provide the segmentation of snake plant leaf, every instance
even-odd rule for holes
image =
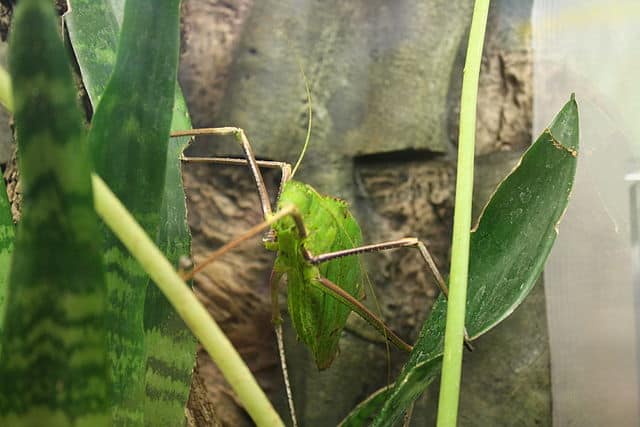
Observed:
[[[98,236],[99,223],[93,208],[89,161],[83,117],[76,101],[76,89],[50,0],[21,0],[15,12],[10,44],[10,71],[13,78],[15,117],[20,155],[20,169],[23,192],[22,218],[18,227],[11,267],[0,363],[0,426],[110,426],[108,347],[105,325],[106,288]]]
[[[111,3],[107,0],[70,0],[71,10],[64,16],[71,43],[81,74],[83,82],[92,105],[95,108],[104,92],[115,65],[120,28]]]
[[[144,314],[145,344],[147,358],[146,379],[145,424],[151,427],[171,427],[182,424],[185,416],[184,410],[189,396],[193,367],[195,362],[196,340],[183,321],[157,285],[151,283],[147,289]],[[190,254],[191,236],[187,221],[187,214],[181,172],[180,155],[189,142],[189,138],[174,138],[169,143],[167,153],[167,165],[162,207],[160,211],[161,223],[156,242],[169,261],[177,268],[181,257]],[[190,129],[191,125],[181,93],[176,92],[176,97],[180,96],[174,107],[172,129]]]
[[[179,39],[179,0],[165,1],[160,8],[153,0],[126,1],[124,16],[114,70],[96,108],[89,137],[89,145],[95,169],[151,236],[158,236],[165,180],[168,138],[175,96]],[[144,310],[149,278],[113,234],[105,228],[105,254],[109,300],[109,339],[112,362],[114,413],[116,424],[143,425],[146,402],[146,357],[144,321]]]
[[[3,179],[0,179],[0,336],[2,335],[4,316],[8,285],[8,280],[9,268],[14,247],[15,229],[11,213],[11,207],[7,196],[6,185]]]
[[[466,328],[471,338],[476,339],[494,327],[512,313],[530,292],[540,274],[557,235],[557,227],[567,206],[575,174],[578,150],[578,115],[577,104],[572,96],[549,126],[523,156],[519,164],[499,186],[487,204],[471,236]],[[395,426],[410,405],[426,388],[436,376],[441,367],[446,313],[446,300],[441,296],[434,305],[409,358],[372,425],[377,426]],[[376,411],[376,400],[358,406],[358,411]]]
[[[144,318],[145,336],[145,347],[147,356],[146,379],[145,424],[151,426],[173,426],[181,424],[184,417],[184,409],[189,393],[195,350],[195,340],[173,308],[156,285],[147,287]],[[103,93],[114,66],[118,39],[125,3],[120,0],[71,0],[72,10],[65,17],[71,43],[76,56],[85,86],[93,105],[97,104]],[[156,242],[173,265],[177,265],[181,256],[190,254],[191,237],[186,217],[186,206],[180,167],[180,155],[189,142],[189,138],[172,138],[168,143],[163,202],[160,212],[160,228]],[[191,122],[181,90],[176,88],[171,130],[191,129]]]

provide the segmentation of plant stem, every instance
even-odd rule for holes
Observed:
[[[11,85],[11,81],[10,77],[8,73],[4,67],[0,66],[0,102],[9,112],[13,113],[13,103]]]
[[[437,427],[455,427],[457,422],[463,346],[470,240],[475,136],[477,94],[483,43],[490,0],[476,0],[471,25],[464,71],[461,98],[456,191],[452,246],[452,257],[450,275],[450,291],[448,301],[443,362],[437,420]]]
[[[162,253],[98,175],[92,174],[92,179],[95,208],[98,214],[118,237],[162,291],[194,334],[200,341],[228,381],[251,417],[258,426],[285,426],[244,362],[233,346],[204,307],[166,259]]]

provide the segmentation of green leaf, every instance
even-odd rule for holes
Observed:
[[[182,424],[185,416],[184,409],[188,399],[196,351],[196,340],[177,312],[156,284],[152,283],[147,288],[144,317],[145,337],[145,345],[147,358],[145,414],[145,424],[151,427],[171,427]],[[170,139],[167,152],[167,164],[162,207],[160,211],[161,223],[156,243],[176,269],[181,257],[190,255],[191,237],[187,219],[186,205],[181,172],[180,156],[188,144],[189,137]],[[191,124],[181,92],[177,89],[171,129],[176,130],[191,129]]]
[[[386,386],[373,393],[358,405],[339,423],[339,427],[358,427],[369,424],[378,411],[382,408],[392,389]]]
[[[71,0],[71,11],[64,17],[68,29],[70,41],[78,63],[84,85],[92,104],[95,108],[104,92],[115,65],[120,26],[117,20],[111,3],[107,0]]]
[[[145,329],[145,345],[147,357],[145,423],[150,426],[178,426],[184,418],[184,408],[189,394],[195,350],[195,341],[173,307],[168,302],[157,286],[153,284],[147,288],[144,319]],[[94,106],[100,98],[115,64],[115,54],[124,5],[120,0],[72,0],[72,13],[65,15],[70,38],[81,72],[86,89]],[[157,244],[173,265],[177,265],[181,256],[190,254],[191,238],[186,216],[186,207],[181,172],[180,155],[189,142],[189,138],[172,138],[168,144],[163,202],[160,212],[161,218]],[[171,130],[191,129],[191,123],[180,87],[176,88]]]
[[[403,377],[401,385],[395,393],[393,386],[381,388],[359,404],[351,412],[339,425],[339,427],[358,427],[364,425],[370,425],[375,415],[386,405],[396,408],[406,408],[421,395],[424,390],[423,383],[425,382],[430,383],[436,377],[442,366],[442,356],[437,357],[419,362]]]
[[[2,335],[4,316],[6,305],[6,301],[8,286],[8,277],[11,258],[14,248],[15,228],[11,213],[11,207],[7,196],[6,185],[3,179],[0,179],[0,336]]]
[[[105,324],[106,287],[101,262],[101,249],[96,238],[99,232],[98,220],[93,208],[90,173],[83,118],[76,101],[76,90],[50,0],[21,0],[16,9],[10,47],[10,69],[13,81],[16,125],[20,154],[20,168],[23,193],[22,218],[18,228],[11,268],[0,367],[0,426],[110,426],[108,357]]]
[[[523,156],[519,165],[499,186],[486,207],[471,237],[466,329],[474,340],[491,329],[513,312],[530,292],[540,273],[557,235],[557,226],[567,206],[576,168],[578,144],[578,106],[572,96],[551,124]],[[393,389],[374,422],[373,426],[391,426],[398,422],[408,407],[424,390],[435,377],[441,366],[438,362],[442,355],[447,301],[441,296],[436,302],[421,332],[417,342]]]
[[[169,0],[160,7],[151,0],[126,2],[122,31],[114,71],[103,93],[93,118],[89,143],[96,171],[107,183],[151,236],[158,236],[166,171],[167,145],[175,94],[179,37],[179,0]],[[105,229],[105,248],[107,267],[107,283],[110,301],[109,320],[111,331],[114,412],[117,423],[142,425],[145,411],[146,357],[144,321],[144,310],[147,291],[148,277],[115,236]],[[184,358],[176,358],[180,366],[179,376],[185,373]],[[149,412],[150,418],[167,413]],[[160,368],[173,369],[173,364]],[[178,391],[180,399],[185,393]]]

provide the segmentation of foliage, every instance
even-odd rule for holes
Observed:
[[[181,201],[184,214],[184,196],[178,185],[177,192],[181,197],[164,197],[157,191],[164,192],[164,169],[162,163],[148,156],[144,149],[145,145],[154,148],[157,156],[163,160],[167,157],[167,148],[155,143],[157,139],[167,141],[175,88],[178,42],[178,2],[174,1],[172,7],[152,8],[153,2],[130,2],[129,19],[128,37],[123,37],[125,47],[121,50],[119,81],[117,75],[108,86],[110,93],[105,96],[105,106],[96,112],[91,133],[91,144],[94,149],[94,164],[99,165],[115,166],[114,174],[122,178],[121,190],[136,200],[139,211],[152,212],[152,216],[160,212],[164,213],[162,220],[155,218],[156,224],[163,223],[160,237],[175,244],[163,246],[178,257],[177,252],[188,253],[189,238],[183,213],[181,223],[183,228],[179,231],[180,219],[167,220],[167,202]],[[193,362],[193,339],[185,332],[181,322],[177,326],[175,310],[167,310],[169,305],[155,287],[147,297],[152,303],[147,305],[152,307],[145,318],[147,329],[146,350],[141,336],[143,313],[140,305],[131,304],[135,299],[125,293],[116,292],[118,279],[123,271],[131,274],[137,269],[140,277],[139,285],[127,286],[127,292],[137,291],[138,301],[145,298],[146,275],[125,252],[117,265],[109,267],[111,296],[108,309],[112,317],[109,330],[111,340],[110,353],[113,364],[114,386],[111,390],[122,399],[123,405],[113,405],[114,412],[128,412],[141,423],[144,400],[141,395],[145,389],[145,359],[147,354],[153,354],[155,365],[149,362],[147,394],[155,394],[155,399],[148,399],[146,406],[150,415],[147,421],[154,425],[174,425],[184,418],[183,407],[187,396],[191,369]],[[68,65],[64,62],[67,55],[63,49],[51,18],[41,18],[50,20],[51,25],[44,26],[38,35],[60,45],[55,66],[68,73]],[[125,182],[137,173],[141,177],[151,176],[156,195],[146,186],[144,202],[140,204],[140,197],[130,190],[137,187]],[[112,141],[119,141],[131,148],[142,148],[142,153],[138,155],[129,151],[122,161],[114,163],[113,154],[106,151],[114,147],[116,154],[125,152],[114,146]],[[47,124],[43,117],[55,117],[58,125],[68,125],[70,129],[83,128],[81,115],[73,124],[59,118],[58,111],[53,114],[39,115],[40,122]],[[65,163],[65,159],[58,156],[48,156],[60,170],[78,170],[75,165]],[[129,347],[121,351],[115,347],[126,342],[123,336],[140,330],[130,343],[138,352],[136,357]],[[175,141],[171,150],[174,181],[177,174],[177,155],[175,147],[181,148],[180,141]],[[11,45],[21,47],[27,56],[35,40],[31,39],[20,44],[17,40]],[[131,125],[137,118],[141,127],[131,132],[132,126],[113,126],[113,122],[121,124],[125,116]],[[35,67],[52,53],[39,52],[40,57],[31,57],[31,66]],[[73,103],[75,91],[73,85],[69,84],[64,95],[68,102]],[[154,103],[155,108],[149,109],[145,100],[159,95],[165,100]],[[16,23],[18,28],[42,28],[30,19],[25,23]],[[112,249],[107,251],[107,259],[117,257],[116,252],[118,245],[111,239]],[[141,95],[137,103],[122,93],[131,94],[132,88],[133,84],[135,92]],[[47,148],[38,146],[31,150],[47,157]],[[31,124],[18,122],[18,131],[20,135],[29,133],[21,130]],[[81,157],[73,157],[76,161],[83,162],[84,171],[91,162]],[[162,79],[166,88],[165,94],[156,92]],[[148,158],[148,172],[144,171],[141,165],[143,157]],[[15,82],[19,81],[20,71],[11,69]],[[123,316],[118,313],[117,307],[131,310]],[[112,304],[117,297],[124,298],[124,304]],[[140,26],[136,24],[147,18],[151,24]],[[118,131],[128,133],[130,139],[113,133]],[[145,128],[155,129],[157,133],[141,132]],[[175,196],[177,188],[173,184],[169,193]],[[29,96],[16,91],[16,99]],[[99,147],[106,148],[105,153],[95,154]],[[166,40],[159,40],[153,33],[162,34]],[[172,50],[165,47],[174,44],[173,55],[166,55]],[[139,40],[154,40],[154,43],[138,43]],[[21,167],[29,164],[22,155]],[[29,216],[30,203],[25,203],[25,210]],[[172,209],[172,215],[180,214],[180,209]],[[147,136],[146,143],[140,141],[140,135]],[[149,115],[161,115],[156,119],[149,120]],[[40,84],[45,87],[49,82],[43,79]],[[129,403],[129,409],[124,409],[126,399]],[[138,365],[138,373],[131,369]],[[164,70],[153,64],[164,65]],[[41,4],[39,8],[43,9],[49,7]],[[145,70],[136,74],[132,70]],[[83,141],[80,153],[85,150]],[[148,74],[155,66],[156,72]],[[60,140],[64,141],[65,135],[60,135]],[[164,351],[156,351],[161,345]],[[167,31],[173,25],[174,31]],[[169,353],[171,357],[161,358]],[[142,213],[141,217],[150,217]],[[92,200],[89,193],[88,202]]]
[[[52,377],[69,374],[80,384],[90,383],[93,388],[84,393],[79,389],[65,390],[63,381],[57,381],[55,390],[38,383],[49,378],[34,377],[31,370],[15,371],[16,382],[33,381],[35,391],[45,390],[48,401],[39,395],[35,410],[22,402],[29,402],[31,394],[24,390],[14,394],[2,393],[0,416],[6,415],[11,425],[43,423],[54,425],[178,425],[184,422],[184,406],[188,391],[190,371],[193,361],[193,338],[183,332],[183,319],[230,380],[246,409],[259,425],[283,425],[242,360],[204,308],[150,238],[99,177],[94,174],[92,180],[95,210],[131,253],[132,259],[105,227],[106,259],[119,259],[118,263],[107,263],[111,287],[104,286],[104,281],[88,281],[98,287],[111,319],[101,318],[100,326],[106,329],[86,340],[87,349],[103,354],[103,365],[109,359],[113,366],[94,377],[83,371],[77,359],[65,359],[64,351],[57,354],[60,365],[39,364],[40,369],[53,368]],[[20,162],[22,171],[39,170],[41,157],[51,156],[45,167],[60,169],[62,176],[86,173],[93,162],[120,184],[124,193],[146,178],[147,192],[140,196],[154,206],[141,205],[127,193],[123,198],[130,201],[148,230],[161,225],[159,233],[152,232],[172,258],[177,259],[189,242],[178,158],[186,141],[175,138],[167,151],[168,134],[175,86],[178,39],[178,1],[172,1],[173,8],[153,9],[151,1],[128,2],[124,22],[123,34],[114,77],[107,85],[94,119],[90,137],[94,156],[92,162],[85,156],[85,150],[58,152],[50,150],[49,138],[38,138]],[[31,7],[46,14],[18,21],[24,35],[27,29],[34,32],[37,46],[57,46],[54,54],[31,48],[28,43],[17,44],[32,69],[37,70],[40,62],[53,65],[41,73],[31,91],[16,91],[17,105],[28,104],[40,113],[18,122],[17,136],[33,134],[28,128],[84,129],[80,113],[73,117],[45,107],[50,104],[75,105],[75,89],[69,77],[59,85],[57,80],[49,81],[42,76],[70,73],[47,0],[24,0],[19,8]],[[50,270],[36,269],[36,273],[43,276],[52,300],[57,297],[65,307],[77,310],[76,316],[103,307],[96,303],[78,307],[79,301],[65,299],[55,276],[49,277]],[[66,258],[60,267],[84,258],[70,255],[61,247],[48,245],[19,255],[28,262]],[[120,286],[122,292],[143,300],[147,281],[145,270],[156,280],[164,295],[157,289],[145,293],[149,310],[141,306],[127,314],[127,305],[137,302],[118,293],[118,288],[127,278],[142,279],[132,286]],[[28,345],[1,354],[2,361],[29,359],[28,354],[39,354],[38,342],[29,341]],[[12,292],[0,307],[15,311],[39,297],[36,292],[18,301]],[[45,186],[43,198],[56,199],[71,189],[63,186],[75,183],[67,180],[57,187]],[[26,214],[41,219],[49,214],[47,205],[25,203]],[[174,111],[173,126],[180,126],[188,119],[182,103]],[[111,138],[128,140],[129,144],[120,147],[128,156],[110,152]],[[43,310],[37,310],[34,322],[42,320],[46,328],[50,324]],[[1,330],[3,337],[21,336],[19,328]],[[45,341],[43,351],[51,353],[57,347]],[[119,159],[118,164],[101,157],[105,152]],[[146,349],[141,345],[143,320],[146,331]],[[159,165],[165,158],[170,166],[166,174]],[[80,417],[89,408],[101,415]],[[65,143],[68,135],[60,133],[55,139]],[[159,102],[154,90],[161,86],[162,98]],[[66,219],[75,219],[79,212],[76,208]],[[96,245],[98,232],[91,232],[91,241]],[[102,402],[92,395],[92,391],[101,392]],[[143,163],[148,166],[147,175],[141,176]],[[2,93],[2,100],[11,99],[11,93]],[[132,105],[130,93],[139,94]],[[145,20],[150,19],[149,25],[135,25]],[[152,33],[163,33],[166,41]],[[91,203],[90,192],[83,201]],[[83,335],[76,333],[72,338],[78,340]],[[121,328],[128,321],[131,329]],[[12,77],[20,81],[19,71]],[[51,234],[58,233],[53,223]],[[7,200],[4,213],[9,216]],[[80,228],[87,223],[80,218]],[[79,161],[84,167],[74,168]],[[105,290],[112,292],[106,299]]]
[[[153,1],[126,2],[120,43],[113,72],[93,116],[89,142],[94,168],[151,236],[157,236],[161,222],[160,211],[164,186],[167,146],[174,99],[178,55],[179,1],[173,0],[159,8]],[[144,420],[146,361],[144,321],[144,309],[149,277],[108,229],[104,231],[105,262],[109,303],[110,347],[112,361],[114,422]],[[155,99],[151,109],[148,99]]]
[[[98,219],[93,209],[89,166],[82,115],[75,100],[75,89],[63,46],[57,35],[51,3],[45,1],[23,0],[15,13],[15,30],[12,35],[10,68],[14,86],[16,126],[19,136],[23,205],[22,218],[17,232],[9,279],[6,317],[3,323],[0,372],[0,425],[31,426],[46,420],[49,426],[110,426],[106,314],[106,296],[100,246],[95,237],[98,233]]]
[[[0,424],[29,425],[44,421],[53,426],[116,425],[176,425],[182,422],[194,341],[185,334],[180,315],[226,373],[251,415],[263,425],[281,424],[263,395],[246,389],[256,386],[245,365],[228,362],[236,357],[227,340],[213,336],[217,327],[174,271],[178,256],[189,251],[178,157],[187,141],[168,142],[169,127],[190,127],[176,81],[179,0],[169,0],[159,9],[153,0],[127,1],[118,53],[114,54],[122,2],[77,0],[68,20],[70,35],[91,100],[96,107],[88,136],[77,104],[69,67],[48,0],[22,0],[17,9],[11,43],[11,71],[24,197],[22,219],[17,232],[8,283],[2,281],[14,236],[6,198],[0,196]],[[474,340],[506,318],[526,297],[542,269],[556,235],[556,227],[566,207],[574,176],[578,144],[577,104],[571,99],[489,201],[476,229],[471,234],[466,328]],[[446,300],[441,297],[435,304],[410,357],[393,387],[360,404],[343,425],[360,425],[375,414],[374,426],[393,425],[438,373],[442,362]],[[96,176],[93,180],[97,210],[111,229],[103,227],[102,240],[92,203],[91,164],[171,260],[168,264],[138,226],[120,206]],[[155,286],[148,287],[150,273],[175,307],[175,312]]]
[[[474,169],[477,98],[481,60],[489,8],[490,0],[475,0],[468,40],[461,93],[457,172],[449,285],[450,291],[447,302],[448,307],[444,340],[444,349],[437,420],[437,427],[456,427],[462,371],[463,336],[468,333],[465,328],[466,300],[469,277],[470,233],[472,215],[473,173]]]
[[[523,156],[519,164],[499,186],[487,204],[471,236],[468,291],[466,303],[466,328],[473,341],[495,327],[515,310],[529,293],[538,278],[557,235],[557,226],[567,206],[576,168],[578,148],[578,106],[572,97],[549,126]],[[376,399],[369,405],[379,405],[380,412],[374,422],[376,426],[392,426],[435,377],[434,373],[440,369],[443,352],[445,321],[447,309],[447,300],[441,295],[434,305],[409,358],[383,405]],[[367,405],[361,405],[359,411],[378,412]],[[353,412],[344,423],[349,426],[350,418],[359,414]]]
[[[193,364],[194,340],[181,319],[156,285],[150,284],[145,297],[144,315],[146,367],[145,421],[152,426],[174,426],[184,417],[183,406],[188,396]],[[111,0],[74,0],[71,12],[65,17],[71,42],[82,76],[83,82],[92,104],[96,106],[103,94],[115,64],[118,39],[124,6],[124,2]],[[173,265],[178,265],[180,257],[190,252],[190,234],[186,218],[186,207],[180,169],[179,157],[188,142],[188,138],[170,138],[168,143],[159,230],[156,242]],[[191,124],[181,90],[177,85],[170,130],[189,129]],[[153,45],[153,51],[161,45]],[[125,173],[126,169],[122,168],[120,173]]]

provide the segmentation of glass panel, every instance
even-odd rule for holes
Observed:
[[[551,361],[554,425],[561,426],[635,426],[638,422],[638,351],[637,316],[640,299],[640,242],[638,237],[640,185],[639,138],[640,85],[637,80],[640,64],[637,48],[640,44],[640,4],[637,0],[609,2],[602,0],[540,0],[534,2],[533,17],[534,79],[534,134],[538,134],[572,92],[576,93],[581,115],[581,150],[575,187],[566,217],[560,227],[560,234],[544,273],[551,344]]]

